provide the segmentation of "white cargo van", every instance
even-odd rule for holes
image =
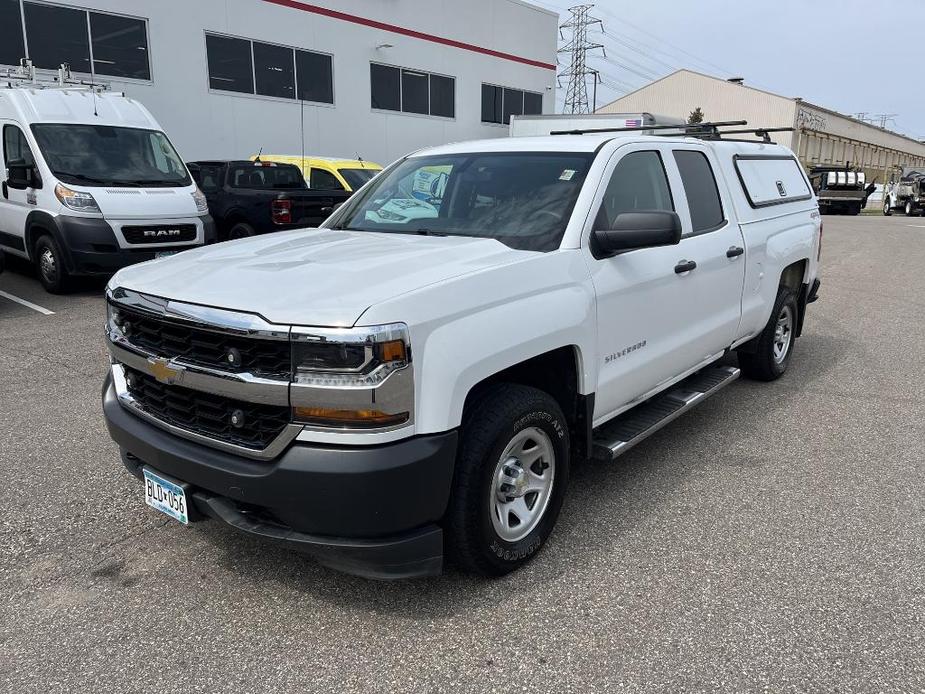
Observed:
[[[35,262],[42,285],[50,292],[64,292],[74,275],[108,275],[125,266],[214,241],[214,229],[205,198],[194,183],[184,163],[152,115],[135,100],[91,86],[48,85],[10,82],[0,88],[0,131],[2,135],[3,170],[0,174],[0,249]]]

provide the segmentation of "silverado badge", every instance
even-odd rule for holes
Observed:
[[[157,380],[162,383],[170,385],[176,383],[182,378],[182,374],[185,369],[183,366],[171,365],[170,360],[162,357],[150,357],[148,360],[150,374]]]

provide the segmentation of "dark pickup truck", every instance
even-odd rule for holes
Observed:
[[[295,165],[269,162],[242,160],[238,161],[200,161],[187,163],[190,172],[207,199],[210,214],[216,223],[220,240],[236,239],[270,232],[303,227],[315,227],[325,220],[338,204],[346,200],[351,194],[345,191],[308,189],[301,172]]]

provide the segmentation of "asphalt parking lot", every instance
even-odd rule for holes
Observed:
[[[23,268],[0,274],[0,290],[52,311],[51,316],[0,296],[0,485],[4,491],[0,528],[0,690],[15,692],[126,691],[250,692],[619,691],[925,692],[925,308],[925,218],[825,217],[821,300],[813,304],[787,376],[771,385],[739,381],[612,464],[579,463],[556,533],[540,556],[522,571],[490,583],[451,572],[437,579],[382,584],[334,573],[298,555],[248,539],[212,522],[183,527],[145,507],[140,484],[123,470],[101,417],[99,392],[107,364],[101,331],[104,310],[100,282],[68,297],[47,296]]]

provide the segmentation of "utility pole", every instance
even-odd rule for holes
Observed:
[[[590,112],[590,108],[587,89],[587,78],[591,75],[595,75],[595,103],[597,76],[595,70],[588,68],[586,60],[588,50],[604,49],[602,44],[590,43],[588,39],[588,28],[597,23],[603,28],[601,20],[590,16],[591,4],[569,7],[571,18],[560,26],[560,37],[563,30],[571,30],[571,40],[557,52],[562,53],[570,53],[571,57],[568,68],[559,76],[568,78],[566,97],[562,113],[585,114]]]
[[[893,113],[885,113],[883,114],[875,114],[875,117],[880,119],[879,127],[885,130],[887,122],[894,120],[899,114]]]

